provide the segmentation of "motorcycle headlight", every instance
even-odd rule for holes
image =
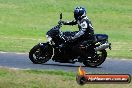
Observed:
[[[47,38],[50,43],[52,40],[52,38],[50,36],[46,35]]]

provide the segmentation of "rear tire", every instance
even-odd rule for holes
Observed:
[[[91,60],[85,61],[82,63],[87,67],[96,67],[100,65],[106,60],[107,54],[106,50],[102,50],[100,51],[96,51],[101,53],[102,54],[97,54],[99,55],[95,58],[91,58]],[[96,59],[96,60],[95,61],[95,59]]]
[[[49,49],[45,49],[45,51],[42,51],[42,50],[39,44],[37,45],[36,45],[30,50],[29,55],[29,59],[35,64],[41,64],[46,62],[50,59],[51,59],[52,54],[51,53],[52,51],[47,50]],[[47,45],[43,46],[46,47],[46,46]]]

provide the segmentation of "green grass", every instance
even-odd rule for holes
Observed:
[[[131,0],[79,0],[47,0],[0,0],[0,51],[19,52],[27,52],[36,44],[40,42],[45,42],[46,40],[45,35],[47,31],[55,25],[56,25],[58,20],[59,20],[59,13],[63,12],[63,20],[72,20],[73,18],[73,9],[77,6],[84,6],[87,10],[87,14],[91,20],[93,24],[95,31],[95,33],[105,33],[109,35],[109,39],[112,44],[112,51],[108,51],[108,56],[111,57],[121,57],[132,58],[132,46],[131,48],[132,42],[132,5]],[[68,30],[70,31],[77,30],[76,26],[71,27],[67,26],[63,26],[62,29],[64,31]]]
[[[43,70],[18,70],[14,69],[0,68],[0,88],[106,88],[107,85],[107,88],[113,88],[111,87],[118,88],[131,88],[132,84],[132,83],[128,84],[86,84],[82,86],[78,85],[76,81],[76,74],[72,72],[69,73],[61,71],[51,71],[45,70],[47,71]]]

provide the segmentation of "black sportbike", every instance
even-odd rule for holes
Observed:
[[[111,43],[108,42],[108,35],[104,34],[96,34],[94,35],[95,37],[94,43],[89,43],[89,40],[86,40],[80,43],[81,42],[75,43],[77,44],[72,44],[72,42],[68,42],[68,38],[75,35],[76,32],[63,32],[59,29],[62,27],[61,18],[62,20],[62,14],[60,14],[60,22],[59,20],[58,25],[49,30],[46,34],[46,36],[48,40],[48,42],[44,43],[40,43],[36,45],[31,49],[29,53],[29,57],[32,62],[36,64],[41,64],[46,62],[50,60],[51,59],[56,62],[65,63],[72,63],[79,62],[84,64],[85,66],[90,67],[95,67],[101,65],[105,60],[107,56],[107,53],[105,49],[107,48],[111,49]]]

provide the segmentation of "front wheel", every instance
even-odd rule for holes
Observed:
[[[49,50],[46,44],[44,44],[42,48],[39,43],[38,45],[36,45],[30,50],[29,55],[29,59],[35,64],[41,64],[46,62],[51,59],[52,55],[52,51],[50,51],[50,48]]]
[[[83,62],[84,65],[88,67],[96,67],[102,64],[105,60],[107,56],[107,54],[106,50],[100,50],[102,51],[97,51],[97,54],[95,58],[91,58],[91,59]]]

